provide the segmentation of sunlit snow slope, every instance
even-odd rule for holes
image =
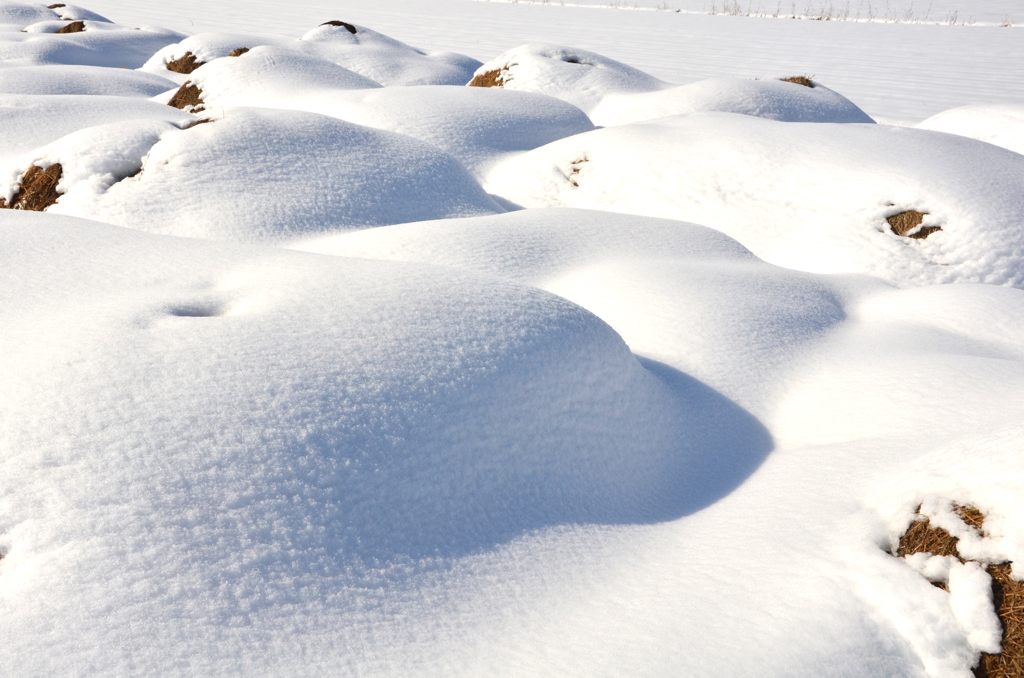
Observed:
[[[600,676],[973,678],[994,662],[1023,661],[992,579],[1024,589],[1024,77],[1022,30],[991,20],[1007,3],[987,3],[984,25],[818,21],[601,7],[596,4],[453,0],[285,5],[99,0],[89,7],[0,2],[0,672],[5,676]],[[959,539],[951,554],[898,552],[901,535],[928,522]],[[981,530],[962,521],[957,506],[984,514]]]

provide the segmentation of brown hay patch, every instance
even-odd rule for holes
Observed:
[[[1024,582],[1013,581],[1010,577],[1011,564],[989,565],[987,569],[992,577],[995,609],[1004,629],[1002,642],[1003,652],[997,655],[983,654],[980,665],[975,669],[975,675],[979,678],[1019,678],[1024,676]]]
[[[942,227],[934,226],[922,227],[915,231],[922,222],[927,213],[923,213],[912,210],[908,210],[887,218],[887,221],[896,235],[907,237],[914,239],[924,239],[934,232],[941,231]]]
[[[1024,583],[1011,579],[1011,563],[987,565],[986,570],[992,578],[994,604],[995,610],[1004,630],[1002,641],[1002,654],[982,654],[980,663],[974,670],[975,678],[1024,678]],[[915,553],[925,553],[954,556],[963,561],[956,548],[958,540],[942,529],[930,527],[928,518],[916,520],[900,539],[897,555],[901,557]],[[985,536],[983,531],[984,516],[977,508],[954,505],[955,512],[967,525],[979,530]]]
[[[231,50],[228,55],[230,57],[238,57],[250,51],[248,47],[242,47]]]
[[[479,75],[475,75],[471,81],[466,85],[470,87],[502,87],[504,82],[501,70],[492,70]]]
[[[177,91],[168,102],[169,106],[193,112],[198,112],[204,110],[202,99],[202,92],[198,86],[194,85],[190,82],[186,82]]]
[[[58,4],[54,4],[48,5],[49,10],[50,9],[55,9],[67,6],[64,4],[60,3]]]
[[[355,26],[345,22],[336,20],[332,20],[319,25],[322,26],[328,25],[338,27],[343,27],[347,30],[352,34],[356,34],[357,30]]]
[[[213,122],[213,119],[209,118],[201,118],[191,122],[182,129],[187,130],[199,125]]]
[[[61,194],[57,192],[56,187],[62,177],[62,165],[57,163],[44,170],[34,165],[27,170],[19,185],[18,189],[9,205],[4,199],[0,199],[0,208],[33,211],[43,211],[55,203]]]
[[[178,59],[169,62],[165,65],[168,70],[182,74],[190,74],[203,65],[205,62],[198,61],[194,55],[190,52],[186,52],[184,56]]]
[[[73,21],[55,32],[61,34],[67,34],[81,32],[85,31],[86,27],[83,21]]]
[[[793,76],[786,78],[781,79],[782,82],[787,82],[804,86],[810,88],[816,87],[810,77],[804,76],[800,76]]]

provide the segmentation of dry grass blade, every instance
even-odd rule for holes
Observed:
[[[63,27],[55,33],[62,34],[67,34],[81,32],[85,31],[85,25],[83,21],[74,21]]]
[[[34,165],[27,170],[10,204],[0,198],[0,208],[33,211],[43,211],[50,206],[56,203],[61,194],[57,192],[56,187],[62,177],[62,164],[57,163],[44,170]]]
[[[198,61],[194,55],[190,52],[186,52],[184,56],[178,59],[168,62],[166,65],[167,70],[183,74],[190,74],[203,65],[205,62]]]
[[[467,85],[471,87],[502,87],[504,82],[501,70],[492,70],[475,76]]]

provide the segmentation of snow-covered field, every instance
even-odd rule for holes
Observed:
[[[774,7],[729,14],[701,3],[516,2],[463,0],[275,3],[98,0],[87,7],[0,3],[0,208],[0,253],[0,665],[7,676],[819,676],[970,678],[979,661],[1023,660],[991,584],[1000,563],[1024,580],[1024,112],[1024,30],[1012,19],[1017,1],[942,0],[891,21],[772,18]],[[957,551],[896,557],[902,535],[923,516],[959,539]],[[984,531],[969,526],[960,506],[981,510]],[[976,18],[950,26],[952,12]]]

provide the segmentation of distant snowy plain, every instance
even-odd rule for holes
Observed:
[[[987,575],[978,567],[890,554],[920,506],[939,522],[957,501],[985,513],[985,537],[965,530],[963,552],[979,563],[1024,562],[1024,34],[1000,22],[1016,3],[978,3],[976,25],[831,21],[703,14],[703,7],[615,9],[603,5],[454,0],[282,4],[98,0],[87,8],[0,3],[0,200],[23,207],[33,171],[60,171],[45,211],[0,208],[0,664],[5,675],[686,676],[823,676],[963,678],[1001,642]],[[813,75],[813,86],[780,80]]]

